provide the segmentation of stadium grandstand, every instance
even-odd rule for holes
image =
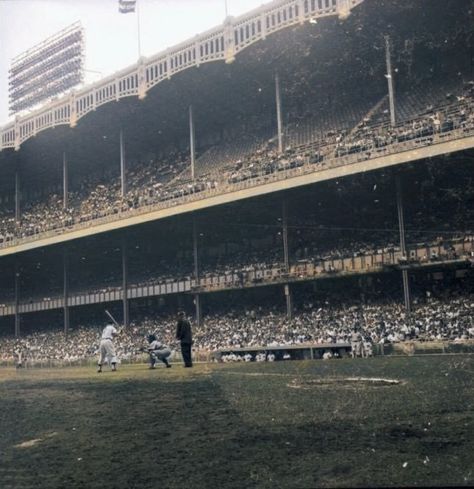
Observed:
[[[0,361],[9,361],[23,346],[38,360],[80,360],[97,355],[97,333],[108,307],[127,328],[117,347],[122,358],[133,358],[136,340],[153,330],[172,343],[175,311],[182,309],[194,317],[196,353],[290,345],[348,343],[352,329],[359,328],[368,342],[382,346],[407,340],[464,342],[474,338],[474,2],[470,0],[276,0],[238,18],[227,18],[223,25],[87,87],[56,100],[0,129]]]

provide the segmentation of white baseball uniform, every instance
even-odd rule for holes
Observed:
[[[148,347],[148,351],[150,355],[151,367],[154,368],[156,360],[160,360],[167,366],[169,365],[167,358],[171,355],[171,351],[166,345],[155,339],[152,343],[150,343]]]
[[[113,343],[113,339],[114,335],[118,334],[117,329],[112,325],[108,325],[103,329],[100,345],[100,358],[98,362],[99,366],[103,364],[106,359],[111,364],[117,363],[117,360]]]

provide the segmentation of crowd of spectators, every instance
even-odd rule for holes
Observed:
[[[98,356],[101,333],[101,328],[78,326],[78,328],[70,332],[66,337],[62,331],[45,331],[29,334],[20,339],[4,337],[0,342],[0,361],[7,361],[17,357],[20,352],[24,360],[37,361],[50,361],[75,362],[92,358]],[[139,348],[145,345],[145,338],[136,327],[132,327],[128,330],[123,332],[115,341],[116,350],[122,359],[127,360],[139,355]]]
[[[400,254],[399,234],[395,201],[395,186],[393,178],[367,177],[331,182],[321,187],[315,199],[290,202],[288,238],[289,274],[304,277],[305,273],[313,274],[314,267],[327,272],[332,264],[336,268],[332,271],[342,271],[334,261],[365,256],[368,266],[384,253],[386,265],[391,255]],[[405,195],[417,195],[417,199],[406,199],[405,208],[406,241],[408,248],[406,260],[423,263],[433,261],[472,258],[474,229],[473,187],[467,184],[473,166],[467,162],[454,168],[449,165],[427,163],[424,167],[410,173],[405,180]],[[198,225],[203,234],[198,240],[198,264],[200,283],[205,288],[221,287],[225,284],[247,285],[258,280],[271,280],[286,273],[281,218],[276,218],[279,212],[272,209],[257,219],[246,213],[235,219],[218,219],[219,224],[209,221]],[[151,244],[149,235],[135,242],[130,238],[129,263],[129,287],[164,284],[194,279],[193,249],[190,230],[183,227],[160,232],[159,246]],[[70,270],[69,293],[73,294],[120,291],[122,284],[121,249],[105,242],[97,251],[92,243],[90,249],[78,250]],[[61,264],[53,267],[56,258],[51,256],[45,263],[40,255],[36,260],[22,264],[20,293],[22,302],[42,301],[46,297],[62,296],[63,274]],[[6,286],[2,302],[13,302],[13,270],[9,290]],[[392,264],[397,264],[397,258],[393,258]]]
[[[223,316],[215,315],[207,318],[204,329],[196,331],[196,342],[199,347],[212,350],[248,347],[266,347],[291,345],[309,343],[350,343],[350,338],[353,328],[361,329],[365,337],[373,343],[394,343],[407,340],[418,340],[422,341],[445,340],[457,341],[474,339],[474,324],[472,314],[474,306],[474,295],[453,299],[448,302],[438,299],[434,299],[422,304],[416,305],[412,317],[407,317],[402,304],[391,302],[366,305],[353,305],[349,304],[334,306],[324,304],[317,308],[312,304],[308,304],[306,308],[289,321],[283,313],[272,312],[261,314],[252,310],[243,316],[236,311]]]
[[[387,295],[361,300],[347,300],[340,302],[336,297],[319,300],[314,298],[304,299],[291,320],[276,308],[267,306],[237,307],[205,316],[201,326],[193,325],[194,348],[196,352],[211,352],[253,347],[268,349],[279,346],[314,344],[349,344],[353,330],[359,331],[368,344],[390,344],[408,341],[444,341],[459,342],[474,340],[474,294],[468,284],[463,283],[435,294],[430,290],[415,298],[411,314],[406,313],[403,305]],[[54,331],[33,333],[19,339],[8,337],[0,337],[0,361],[12,360],[19,352],[31,360],[57,360],[69,362],[94,358],[97,354],[101,329],[83,325],[75,328],[66,336],[62,331]],[[137,357],[147,335],[153,332],[165,343],[176,348],[174,335],[176,321],[173,316],[141,316],[116,339],[116,349],[122,359],[129,360]]]
[[[0,218],[0,243],[9,241],[15,237],[22,238],[91,221],[109,215],[122,213],[159,202],[172,201],[208,190],[224,188],[246,180],[295,169],[307,165],[323,168],[328,159],[357,153],[368,159],[373,154],[393,144],[422,139],[428,145],[436,134],[444,134],[456,128],[472,131],[474,127],[474,82],[469,82],[462,93],[456,97],[447,93],[449,103],[411,121],[398,123],[394,128],[385,121],[373,124],[370,117],[363,120],[356,127],[349,131],[335,129],[326,133],[323,140],[297,147],[287,147],[281,154],[277,152],[275,139],[267,141],[260,149],[229,166],[224,171],[219,167],[212,173],[191,180],[189,174],[189,158],[183,153],[172,153],[161,161],[135,162],[131,167],[127,176],[127,193],[121,196],[120,177],[111,175],[103,176],[99,183],[91,176],[82,181],[80,186],[70,192],[68,205],[64,208],[62,197],[56,194],[50,195],[42,200],[27,202],[23,207],[19,222],[6,211]]]
[[[360,243],[358,248],[344,248],[340,246],[332,250],[328,248],[322,255],[305,254],[289,265],[288,272],[280,253],[266,253],[265,249],[246,255],[242,253],[235,256],[233,260],[226,262],[223,257],[212,267],[208,266],[201,269],[198,284],[205,290],[247,287],[259,283],[270,283],[274,280],[281,280],[285,277],[304,279],[310,279],[319,274],[335,274],[346,271],[338,260],[365,256],[370,264],[370,257],[384,255],[384,263],[396,265],[398,260],[390,261],[391,255],[400,251],[400,247],[396,245],[377,247],[375,243]],[[419,264],[441,262],[445,260],[465,260],[474,258],[474,234],[463,237],[465,252],[455,251],[452,240],[435,240],[431,244],[434,248],[431,252],[426,250],[426,246],[420,244],[418,248],[411,247],[410,253],[402,263]],[[136,276],[129,282],[129,288],[170,284],[174,286],[181,281],[193,281],[194,277],[191,266],[169,265],[154,273],[150,271],[142,276]],[[121,278],[119,274],[109,273],[105,276],[91,275],[88,281],[76,281],[70,291],[70,295],[80,295],[103,294],[122,290]],[[47,287],[44,282],[33,281],[23,287],[21,303],[29,303],[50,301],[54,298],[60,298],[62,294],[61,284],[56,281]],[[12,289],[9,295],[2,295],[5,302],[1,307],[14,302]],[[361,264],[361,269],[353,269],[362,273],[365,271]],[[417,253],[418,249],[423,251],[423,254]]]
[[[391,145],[415,140],[419,140],[426,144],[432,143],[435,135],[448,133],[454,129],[461,129],[469,131],[474,130],[474,82],[470,81],[465,87],[461,95],[455,96],[450,93],[445,94],[450,103],[432,109],[428,113],[409,121],[403,121],[392,127],[386,120],[374,124],[371,117],[366,117],[352,130],[335,130],[326,132],[324,139],[315,143],[314,141],[296,148],[288,147],[281,154],[276,151],[274,140],[268,143],[255,153],[240,161],[229,171],[228,182],[232,184],[266,175],[297,168],[307,164],[323,167],[329,159],[342,157],[354,154],[363,155],[364,159],[368,159]]]
[[[354,131],[347,138],[344,133],[339,134],[335,152],[335,156],[344,156],[350,154],[364,152],[368,159],[373,152],[395,143],[400,143],[417,139],[427,139],[432,141],[434,135],[447,133],[456,128],[470,130],[474,129],[474,81],[470,81],[464,88],[460,95],[455,97],[452,93],[446,93],[446,100],[451,103],[437,107],[431,107],[427,114],[412,121],[405,121],[392,127],[386,124],[372,126],[370,118],[364,119]]]
[[[226,190],[239,182],[285,172],[309,165],[312,170],[323,166],[330,160],[354,154],[367,159],[392,145],[420,139],[426,144],[456,128],[474,130],[473,81],[469,82],[472,45],[472,11],[455,3],[432,7],[428,17],[420,4],[394,2],[383,6],[375,16],[369,7],[354,12],[346,23],[330,18],[293,30],[282,31],[269,43],[255,43],[248,52],[248,67],[261,65],[263,59],[282,67],[282,88],[285,149],[282,155],[277,152],[275,137],[269,141],[269,126],[276,129],[268,111],[262,117],[257,100],[263,95],[260,79],[251,80],[259,87],[253,110],[236,111],[230,120],[225,120],[220,129],[230,137],[220,139],[209,133],[201,136],[217,143],[202,152],[202,169],[196,168],[197,180],[190,179],[188,151],[170,150],[153,158],[127,162],[127,193],[122,197],[119,175],[89,175],[71,185],[68,205],[64,209],[61,195],[46,195],[42,199],[22,202],[21,219],[17,223],[10,209],[0,210],[0,245],[13,239],[31,236],[47,231],[56,230],[160,202],[171,201],[212,189]],[[390,127],[385,82],[385,43],[381,33],[390,34],[393,50],[393,75],[396,79],[396,108],[399,121],[395,127]],[[291,75],[285,73],[287,62]]]

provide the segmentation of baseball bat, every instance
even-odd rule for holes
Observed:
[[[120,326],[118,322],[117,322],[111,313],[107,310],[105,310],[105,312],[107,315],[113,322],[117,327],[118,328],[120,328]]]

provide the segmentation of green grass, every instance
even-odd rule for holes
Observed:
[[[0,370],[0,488],[238,488],[291,488],[381,486],[437,486],[474,485],[474,356],[426,356],[302,362],[283,362],[267,364],[198,365],[193,369],[174,368],[150,371],[144,366],[125,366],[116,373],[106,371],[99,376],[93,369]],[[389,386],[337,383],[310,384],[312,380],[340,379],[353,376],[382,377],[402,380],[401,384]],[[31,446],[18,446],[32,440],[39,440]]]

